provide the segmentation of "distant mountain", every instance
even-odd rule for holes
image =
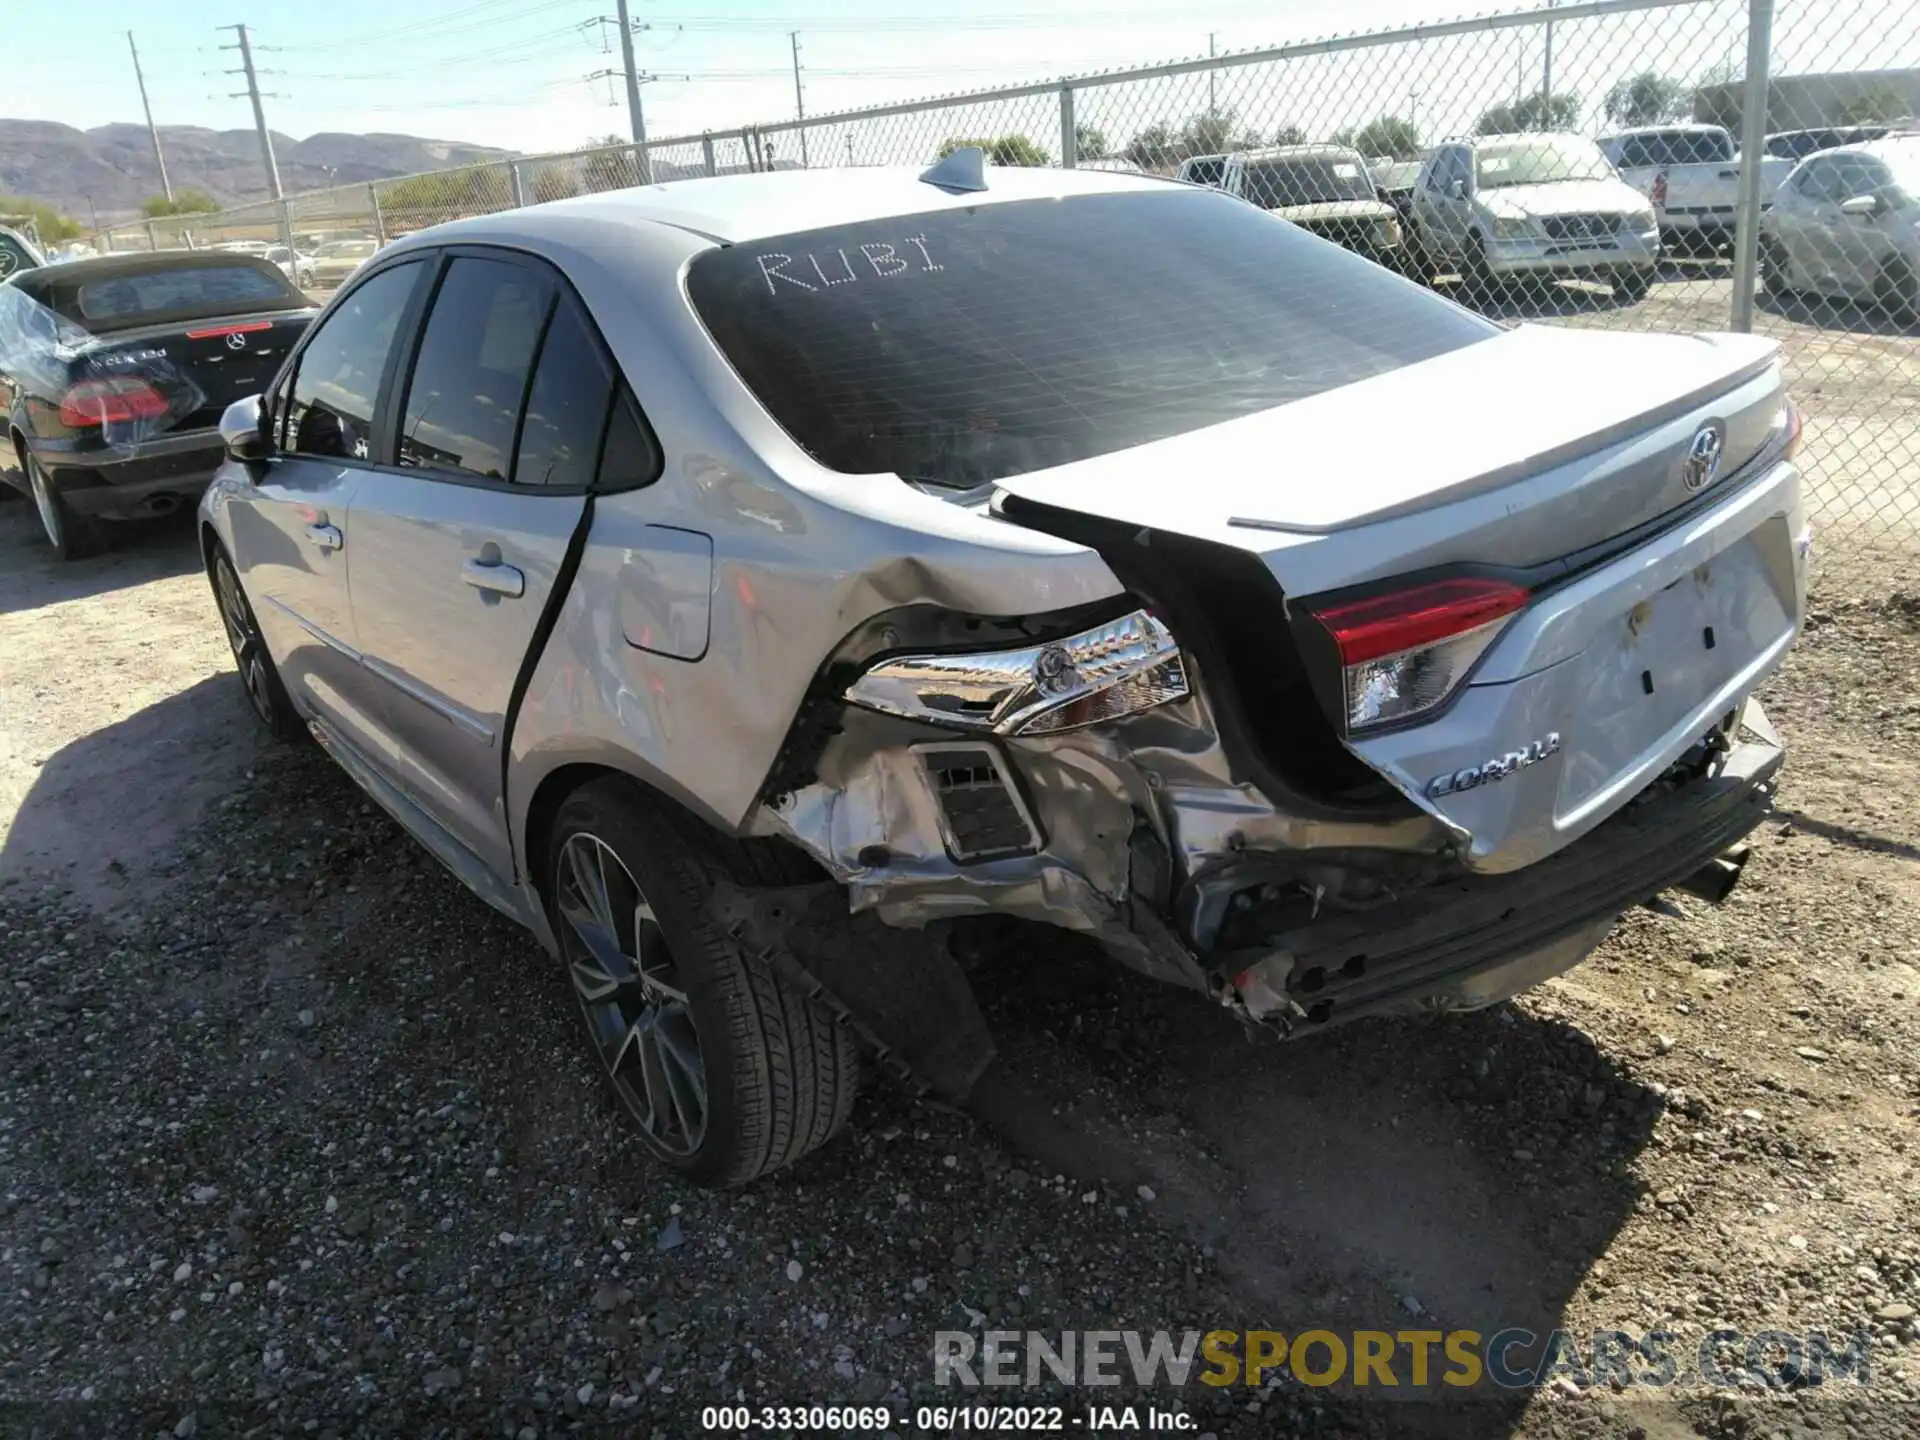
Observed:
[[[104,223],[133,217],[144,199],[162,191],[148,133],[144,125],[111,124],[84,131],[54,122],[0,119],[0,191],[47,201],[86,222],[89,194]],[[397,134],[319,133],[300,141],[275,132],[273,141],[283,188],[289,193],[507,158],[511,151]],[[189,126],[161,126],[160,135],[173,185],[203,189],[227,204],[268,198],[269,191],[256,133],[250,129],[219,131]]]

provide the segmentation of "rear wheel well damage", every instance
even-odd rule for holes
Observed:
[[[552,910],[547,858],[561,811],[571,796],[611,779],[628,792],[632,805],[660,813],[670,822],[660,831],[700,837],[732,878],[715,886],[707,905],[716,923],[755,960],[851,1026],[878,1065],[918,1089],[962,1101],[995,1055],[991,1037],[943,926],[904,932],[888,928],[876,914],[851,914],[846,891],[797,845],[782,836],[728,836],[646,781],[607,765],[585,763],[562,766],[541,779],[528,808],[524,869],[543,904]]]

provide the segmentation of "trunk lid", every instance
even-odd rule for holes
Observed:
[[[1754,691],[1796,633],[1802,602],[1798,476],[1790,466],[1750,465],[1776,444],[1783,396],[1772,343],[1758,338],[1639,335],[1523,327],[1460,350],[1237,421],[1073,465],[1001,480],[997,509],[1006,518],[1047,528],[1050,516],[1097,517],[1135,575],[1153,563],[1155,531],[1227,548],[1219,569],[1257,559],[1273,582],[1269,653],[1289,645],[1289,617],[1315,608],[1315,597],[1466,568],[1523,576],[1532,595],[1444,706],[1393,729],[1343,740],[1350,754],[1453,829],[1466,864],[1490,872],[1526,865],[1586,832],[1651,782]],[[1704,484],[1688,485],[1686,461],[1703,432],[1720,438],[1722,462]]]
[[[138,377],[154,387],[167,402],[167,414],[145,425],[147,435],[212,427],[230,402],[265,390],[315,312],[280,310],[116,331],[91,341],[75,353],[69,365],[70,383],[124,377]]]

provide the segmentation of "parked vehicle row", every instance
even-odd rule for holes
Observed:
[[[1806,534],[1793,455],[1799,427],[1770,341],[1497,325],[1226,195],[1122,173],[989,167],[969,148],[929,169],[762,172],[580,197],[422,231],[381,251],[349,278],[270,379],[222,417],[229,456],[200,505],[205,561],[249,705],[276,735],[309,735],[457,876],[557,953],[594,1053],[651,1152],[704,1184],[742,1183],[824,1144],[847,1117],[866,1051],[958,1098],[992,1059],[991,1035],[942,934],[957,915],[1008,917],[1076,930],[1117,959],[1289,1037],[1374,1014],[1481,1007],[1578,963],[1627,909],[1673,884],[1724,895],[1783,758],[1754,696],[1794,638],[1803,606]],[[1550,187],[1564,155],[1469,145],[1459,201],[1487,223],[1506,216],[1504,180]],[[1568,263],[1621,266],[1583,231]]]
[[[1731,241],[1742,165],[1726,129],[1708,124],[1637,128],[1593,141],[1571,134],[1480,136],[1438,144],[1420,161],[1365,160],[1344,147],[1309,145],[1190,157],[1175,178],[1223,190],[1424,282],[1437,273],[1455,272],[1478,295],[1513,293],[1564,279],[1601,280],[1626,303],[1645,296],[1665,250],[1712,254]],[[1919,312],[1920,234],[1914,223],[1920,190],[1911,162],[1920,134],[1890,126],[1779,133],[1762,159],[1761,268],[1767,290],[1779,297],[1802,292],[1869,302],[1901,321]]]

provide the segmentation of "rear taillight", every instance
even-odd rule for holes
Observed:
[[[61,403],[59,414],[62,423],[71,429],[159,418],[168,413],[168,403],[146,380],[130,377],[116,377],[82,381],[67,392]]]
[[[1349,732],[1403,721],[1435,708],[1453,693],[1470,669],[1530,597],[1526,588],[1505,581],[1472,577],[1454,577],[1310,611],[1329,636],[1340,657],[1345,724]]]
[[[1803,418],[1798,406],[1788,397],[1784,402],[1779,423],[1785,431],[1781,459],[1791,459],[1797,454],[1803,435]]]
[[[217,338],[235,334],[253,333],[272,329],[272,321],[258,321],[245,323],[229,324],[186,331],[186,339],[196,339]]]

